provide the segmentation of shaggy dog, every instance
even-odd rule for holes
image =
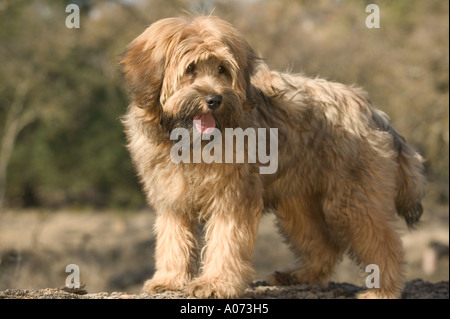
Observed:
[[[298,264],[288,270],[274,273],[267,281],[272,284],[301,283],[327,283],[335,265],[346,252],[363,268],[373,263],[379,268],[379,288],[373,287],[360,294],[360,298],[400,298],[403,279],[403,250],[401,240],[393,224],[399,214],[410,227],[417,222],[422,214],[421,198],[423,189],[423,160],[390,125],[387,115],[372,106],[364,91],[337,83],[269,70],[244,39],[229,23],[212,16],[202,16],[191,19],[180,18],[163,19],[151,25],[129,45],[121,60],[130,95],[131,103],[123,119],[130,152],[149,204],[156,210],[156,273],[144,284],[143,291],[150,293],[168,290],[183,290],[198,298],[227,298],[238,297],[252,278],[252,257],[260,218],[263,212],[274,212],[281,232],[298,258]],[[227,129],[278,129],[277,170],[271,174],[260,174],[261,161],[250,161],[247,155],[244,162],[208,161],[174,161],[171,152],[175,144],[170,132],[177,128],[184,128],[190,133],[204,135],[212,131],[222,132]],[[234,148],[233,159],[249,148],[248,137],[243,149]],[[201,140],[201,147],[205,148],[206,141]]]

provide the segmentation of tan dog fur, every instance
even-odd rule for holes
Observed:
[[[256,55],[241,35],[228,23],[216,17],[203,16],[192,19],[174,18],[160,20],[149,27],[129,45],[121,61],[132,101],[123,120],[129,142],[128,147],[149,204],[156,210],[156,273],[142,288],[149,293],[167,290],[187,290],[191,295],[201,298],[227,298],[240,296],[253,276],[252,259],[259,220],[264,211],[276,212],[279,229],[299,259],[299,263],[290,270],[272,275],[268,281],[273,284],[283,283],[286,276],[297,282],[325,284],[343,253],[347,252],[359,265],[378,264],[380,271],[380,288],[367,290],[359,298],[396,298],[400,296],[403,278],[403,250],[401,240],[393,224],[398,214],[411,226],[418,220],[423,210],[420,203],[423,187],[423,160],[390,125],[386,115],[372,106],[363,91],[340,84],[298,75],[271,71]],[[275,174],[263,175],[258,172],[259,164],[241,163],[173,163],[169,155],[174,142],[169,139],[170,128],[191,124],[194,114],[213,113],[218,128],[278,128],[278,169]],[[223,102],[217,110],[210,111],[203,99],[211,93],[223,96]],[[204,233],[200,234],[197,225],[200,221],[204,226]],[[201,234],[205,244],[200,254]]]

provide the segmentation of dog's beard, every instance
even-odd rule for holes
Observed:
[[[188,130],[192,137],[193,130],[195,129],[193,124],[194,118],[202,113],[202,105],[204,102],[204,98],[200,95],[186,99],[183,99],[181,103],[176,100],[170,103],[178,104],[172,109],[176,110],[175,114],[163,111],[160,122],[162,129],[168,134],[177,128],[183,128]],[[234,128],[238,126],[240,115],[241,115],[242,103],[237,94],[231,91],[223,93],[224,100],[223,105],[219,108],[211,112],[211,114],[214,120],[216,130],[217,128],[222,134],[226,128]]]
[[[201,108],[199,103],[195,100],[191,100],[182,104],[178,109],[179,110],[176,114],[172,114],[167,112],[163,112],[162,114],[160,123],[163,130],[169,133],[177,128],[184,128],[192,131],[193,125],[193,120],[195,115],[201,113]]]

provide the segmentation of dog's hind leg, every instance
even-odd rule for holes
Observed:
[[[275,272],[267,280],[269,284],[276,285],[286,285],[300,283],[317,283],[325,285],[332,273],[335,265],[342,255],[342,249],[328,236],[317,202],[311,201],[311,198],[301,201],[297,198],[292,197],[281,202],[277,208],[277,222],[281,233],[295,254],[298,258],[298,263],[295,267]]]
[[[358,298],[399,298],[403,282],[404,253],[400,237],[393,225],[395,214],[395,202],[382,192],[387,188],[373,188],[371,192],[367,192],[359,186],[347,183],[345,187],[341,186],[334,189],[331,195],[323,200],[323,210],[326,222],[333,233],[341,235],[348,243],[350,256],[364,269],[369,265],[377,265],[379,277],[376,281],[380,286],[371,283],[369,289],[358,296]]]

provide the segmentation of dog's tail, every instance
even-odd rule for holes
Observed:
[[[423,197],[425,179],[423,174],[424,166],[423,167],[424,159],[411,147],[402,140],[402,149],[398,158],[399,166],[397,176],[397,181],[398,189],[396,201],[396,207],[398,214],[404,218],[408,226],[411,227],[418,222],[423,212],[421,201],[422,195]]]
[[[394,145],[398,153],[397,162],[398,160],[398,167],[396,179],[397,185],[397,193],[395,202],[397,213],[404,218],[409,228],[412,228],[419,220],[423,212],[423,208],[421,202],[424,190],[425,179],[424,174],[424,160],[420,154],[414,150],[411,146],[407,144],[404,138],[390,125],[386,115],[380,111],[373,114],[374,121],[383,129],[391,133],[393,137]]]

